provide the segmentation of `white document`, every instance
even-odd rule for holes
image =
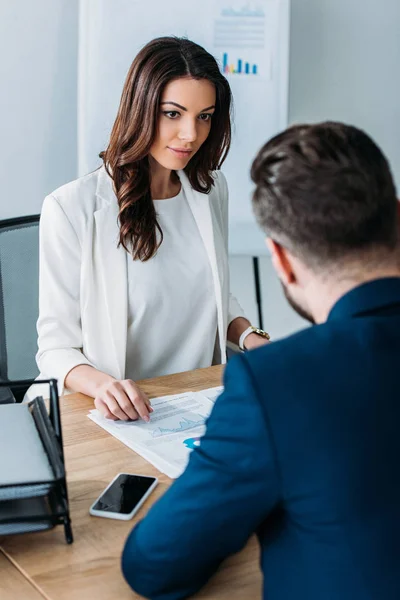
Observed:
[[[96,410],[89,411],[89,418],[144,458],[162,472],[172,478],[178,477],[186,468],[191,451],[200,445],[200,439],[205,433],[205,422],[211,412],[214,402],[223,390],[222,386],[208,389],[198,392],[191,392],[175,395],[170,395],[152,399],[151,404],[153,408],[149,424],[142,420],[134,421],[113,421],[105,418]]]

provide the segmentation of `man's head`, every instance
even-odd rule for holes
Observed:
[[[388,267],[398,266],[398,206],[393,179],[385,156],[371,138],[357,128],[334,122],[327,122],[322,124],[293,126],[269,141],[259,152],[252,165],[251,175],[256,187],[253,199],[253,207],[259,223],[265,232],[274,263],[289,301],[304,317],[314,320],[306,289],[311,281],[340,282],[344,280],[355,283],[370,279],[369,274],[382,272],[384,277]]]

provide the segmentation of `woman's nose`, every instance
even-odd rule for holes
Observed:
[[[196,141],[197,135],[197,128],[196,123],[187,121],[183,123],[182,124],[178,137],[183,141],[192,142]]]

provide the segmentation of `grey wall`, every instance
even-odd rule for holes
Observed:
[[[292,0],[290,70],[289,114],[290,122],[315,121],[329,119],[342,120],[366,129],[382,147],[391,162],[398,186],[400,182],[400,0]]]
[[[291,123],[304,121],[311,122],[328,119],[341,120],[366,129],[382,147],[391,162],[397,185],[400,183],[400,0],[292,0],[291,13],[290,81],[289,96],[289,119]],[[287,304],[269,259],[264,257],[260,259],[262,285],[264,326],[276,340],[307,325]],[[253,280],[251,259],[244,258],[231,258],[231,287],[254,324],[258,322]]]
[[[0,208],[0,219],[39,212],[44,196],[58,186],[76,177],[76,115],[77,111],[76,92],[77,70],[78,0],[0,0],[0,177],[1,185]]]

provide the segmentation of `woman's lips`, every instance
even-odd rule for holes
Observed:
[[[190,156],[193,152],[194,151],[190,150],[178,149],[169,147],[167,148],[177,156],[181,158],[186,158]]]

